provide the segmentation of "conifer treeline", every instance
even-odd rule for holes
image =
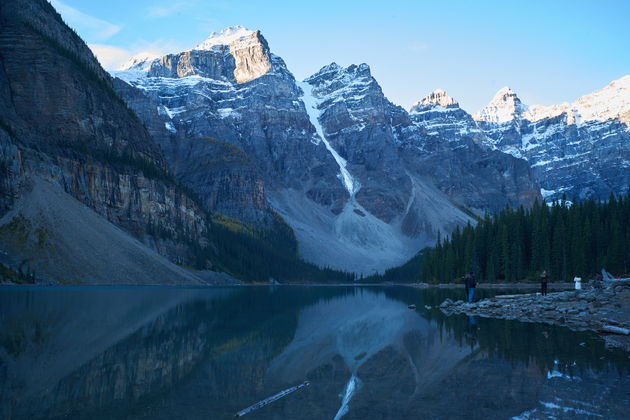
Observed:
[[[515,210],[507,207],[494,217],[487,215],[474,227],[469,224],[462,229],[458,228],[448,237],[438,239],[435,247],[424,251],[419,281],[432,283],[452,281],[471,271],[481,280],[489,282],[512,282],[538,277],[545,268],[553,281],[569,281],[575,276],[588,278],[603,268],[615,275],[630,273],[630,191],[626,196],[617,198],[612,194],[607,202],[598,202],[592,199],[570,205],[563,199],[550,205],[536,201],[531,209],[526,210],[522,207]]]
[[[246,282],[268,282],[273,279],[281,283],[351,283],[357,281],[357,274],[348,272],[343,272],[329,268],[321,268],[300,258],[297,241],[292,230],[278,214],[274,214],[274,220],[267,229],[257,229],[235,220],[217,214],[211,220],[210,231],[207,239],[211,246],[203,247],[191,239],[188,243],[193,255],[195,268],[204,269],[210,260],[213,267]]]

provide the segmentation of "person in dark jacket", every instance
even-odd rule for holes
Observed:
[[[540,277],[541,283],[541,294],[544,296],[548,295],[547,294],[548,275],[546,270],[544,270],[541,275]]]
[[[476,283],[475,279],[474,274],[472,271],[466,278],[466,282],[468,298],[468,302],[471,303],[473,299],[475,287],[476,287]]]

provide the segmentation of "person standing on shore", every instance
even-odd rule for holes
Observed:
[[[548,275],[546,270],[543,270],[543,271],[540,277],[541,283],[541,294],[544,296],[548,295],[547,294]]]
[[[471,273],[466,277],[466,283],[468,295],[468,303],[472,303],[474,292],[476,285],[475,277],[473,272],[469,272]]]

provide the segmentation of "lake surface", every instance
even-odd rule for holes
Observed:
[[[0,288],[0,419],[70,418],[227,419],[239,411],[285,389],[309,381],[309,385],[243,417],[251,419],[285,419],[520,418],[627,418],[630,411],[630,354],[605,348],[603,341],[594,334],[545,325],[461,316],[446,317],[436,308],[446,297],[463,298],[463,290],[436,289],[426,290],[403,287],[325,287],[279,286],[188,289],[174,288]],[[494,291],[478,290],[479,295],[493,295]],[[418,309],[407,309],[412,302]]]

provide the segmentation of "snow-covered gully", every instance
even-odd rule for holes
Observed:
[[[337,153],[327,140],[324,134],[323,129],[319,121],[319,117],[318,100],[313,96],[312,87],[308,82],[298,82],[297,85],[303,90],[303,95],[301,98],[305,106],[308,115],[311,122],[315,128],[317,133],[339,166],[340,170],[340,178],[351,197],[354,197],[360,188],[360,184],[350,173],[347,169],[347,161]]]

